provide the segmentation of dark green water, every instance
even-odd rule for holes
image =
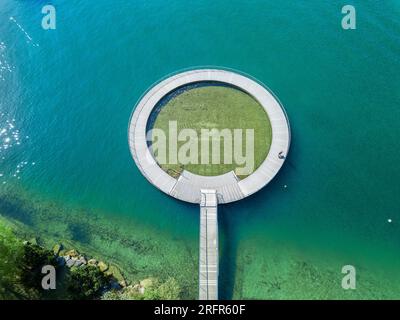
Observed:
[[[345,31],[341,27],[341,1],[200,1],[190,5],[183,1],[56,1],[57,28],[54,32],[41,29],[41,2],[2,0],[0,4],[0,130],[7,129],[1,136],[0,167],[1,213],[30,223],[32,228],[59,238],[72,238],[116,258],[122,265],[137,267],[136,276],[156,275],[164,268],[166,273],[183,275],[196,284],[197,274],[198,207],[176,201],[159,192],[142,177],[130,156],[127,141],[127,124],[134,105],[144,91],[158,79],[178,70],[208,65],[237,69],[255,77],[267,85],[279,98],[287,111],[292,126],[292,142],[290,154],[284,167],[272,183],[255,195],[238,203],[222,207],[220,211],[221,253],[221,295],[228,298],[400,298],[400,170],[399,130],[400,110],[400,5],[398,1],[351,1],[357,10],[357,29]],[[340,288],[341,269],[344,264],[356,265],[359,277],[358,289],[349,293]],[[155,247],[150,256],[144,252],[136,254],[130,245],[121,246],[118,235],[126,239],[138,237]],[[100,241],[96,234],[97,216],[114,231],[106,240]],[[71,225],[79,226],[79,219],[90,224],[90,230],[71,231]],[[20,205],[19,196],[32,202],[36,209],[29,210],[29,204]],[[195,299],[195,289],[188,295]],[[68,219],[72,211],[77,218]]]

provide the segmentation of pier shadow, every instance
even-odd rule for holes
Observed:
[[[237,270],[236,266],[238,242],[235,230],[235,222],[231,215],[228,214],[229,207],[221,205],[218,208],[218,215],[220,250],[219,273],[219,299],[224,300],[231,300],[233,296],[234,291],[235,279]]]
[[[237,278],[241,276],[241,271],[238,267],[238,249],[240,240],[239,229],[243,221],[245,221],[267,215],[272,217],[273,213],[259,210],[259,204],[262,202],[267,202],[273,199],[278,199],[285,185],[291,178],[297,170],[296,164],[300,155],[300,151],[292,136],[291,148],[288,157],[281,169],[270,183],[259,191],[243,200],[228,204],[218,206],[218,218],[220,243],[219,280],[219,299],[224,300],[231,300],[236,292],[236,296],[239,300],[242,291],[241,284]],[[292,132],[294,131],[292,126]]]

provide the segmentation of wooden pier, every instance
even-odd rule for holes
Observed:
[[[218,215],[217,204],[218,204],[216,192],[215,190],[201,190],[200,217],[200,245],[199,268],[199,300],[218,300],[218,262],[219,258],[218,249]]]
[[[246,76],[231,71],[215,69],[197,69],[176,74],[158,83],[145,93],[136,106],[129,123],[128,136],[130,150],[134,160],[142,174],[156,187],[167,194],[185,202],[200,204],[200,246],[199,269],[199,300],[218,300],[218,232],[217,205],[238,201],[258,191],[270,182],[279,171],[284,162],[290,146],[290,128],[286,113],[278,100],[265,86]],[[272,142],[267,157],[254,173],[242,180],[238,179],[233,171],[217,176],[200,176],[184,170],[177,179],[169,175],[157,163],[148,147],[146,136],[148,120],[153,110],[164,96],[176,89],[188,84],[211,81],[228,84],[239,88],[249,94],[261,104],[269,117],[272,129]]]

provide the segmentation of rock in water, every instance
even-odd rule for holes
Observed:
[[[104,272],[108,270],[108,265],[102,261],[100,261],[99,263],[98,261],[98,266],[101,272]]]
[[[53,248],[53,252],[55,255],[59,255],[59,254],[62,249],[62,244],[57,244],[56,245],[55,244]]]
[[[70,259],[66,262],[67,267],[71,268],[73,265],[74,267],[74,265],[76,261],[76,259],[72,258]]]
[[[145,280],[140,281],[140,286],[144,288],[150,288],[153,284],[153,280],[149,278],[147,279],[143,279]]]
[[[72,257],[77,257],[79,256],[79,252],[77,250],[73,249],[68,251],[64,254],[71,256]]]
[[[81,266],[82,264],[81,259],[80,261],[79,259],[75,261],[74,266],[77,267]]]
[[[139,286],[139,293],[144,294],[145,290],[150,288],[152,287],[154,283],[153,279],[149,278],[147,279],[143,279],[145,280],[140,281]]]
[[[38,245],[37,237],[36,239],[35,237],[31,239],[28,241],[29,244],[34,245]]]
[[[119,268],[113,265],[111,265],[109,269],[110,275],[115,278],[122,287],[125,287],[127,284],[125,279],[122,273],[119,269]]]
[[[97,260],[95,259],[91,259],[88,261],[88,265],[92,266],[96,266],[97,264]]]

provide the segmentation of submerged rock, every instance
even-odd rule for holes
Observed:
[[[74,266],[77,260],[74,258],[72,258],[67,261],[66,262],[67,267],[72,268],[70,267]]]
[[[145,279],[139,282],[139,286],[138,290],[140,294],[144,294],[146,290],[147,289],[151,288],[154,284],[154,280],[150,278],[146,279]]]
[[[114,278],[115,278],[122,287],[126,287],[127,285],[127,284],[126,280],[121,271],[119,268],[113,265],[112,264],[109,268],[108,273]]]
[[[64,254],[71,256],[72,257],[77,257],[79,256],[79,252],[77,250],[73,249],[68,251]]]
[[[93,266],[97,266],[97,260],[95,259],[89,259],[87,263],[88,265]]]
[[[38,245],[38,241],[36,237],[33,238],[28,241],[29,244],[34,245]]]
[[[73,265],[77,267],[86,265],[87,263],[86,259],[82,256],[80,256],[80,257],[76,259],[77,258],[73,258],[75,259],[75,264]]]
[[[54,245],[53,249],[53,253],[56,255],[59,255],[61,250],[62,250],[63,247],[62,244],[58,244]]]
[[[153,284],[154,283],[153,279],[149,278],[147,279],[143,279],[145,280],[140,281],[140,287],[146,288],[150,288]]]
[[[99,261],[97,266],[98,266],[101,272],[104,272],[108,270],[108,265],[102,261]]]
[[[80,265],[84,265],[83,264],[80,259],[76,260],[75,261],[74,266],[77,267],[82,266]]]

